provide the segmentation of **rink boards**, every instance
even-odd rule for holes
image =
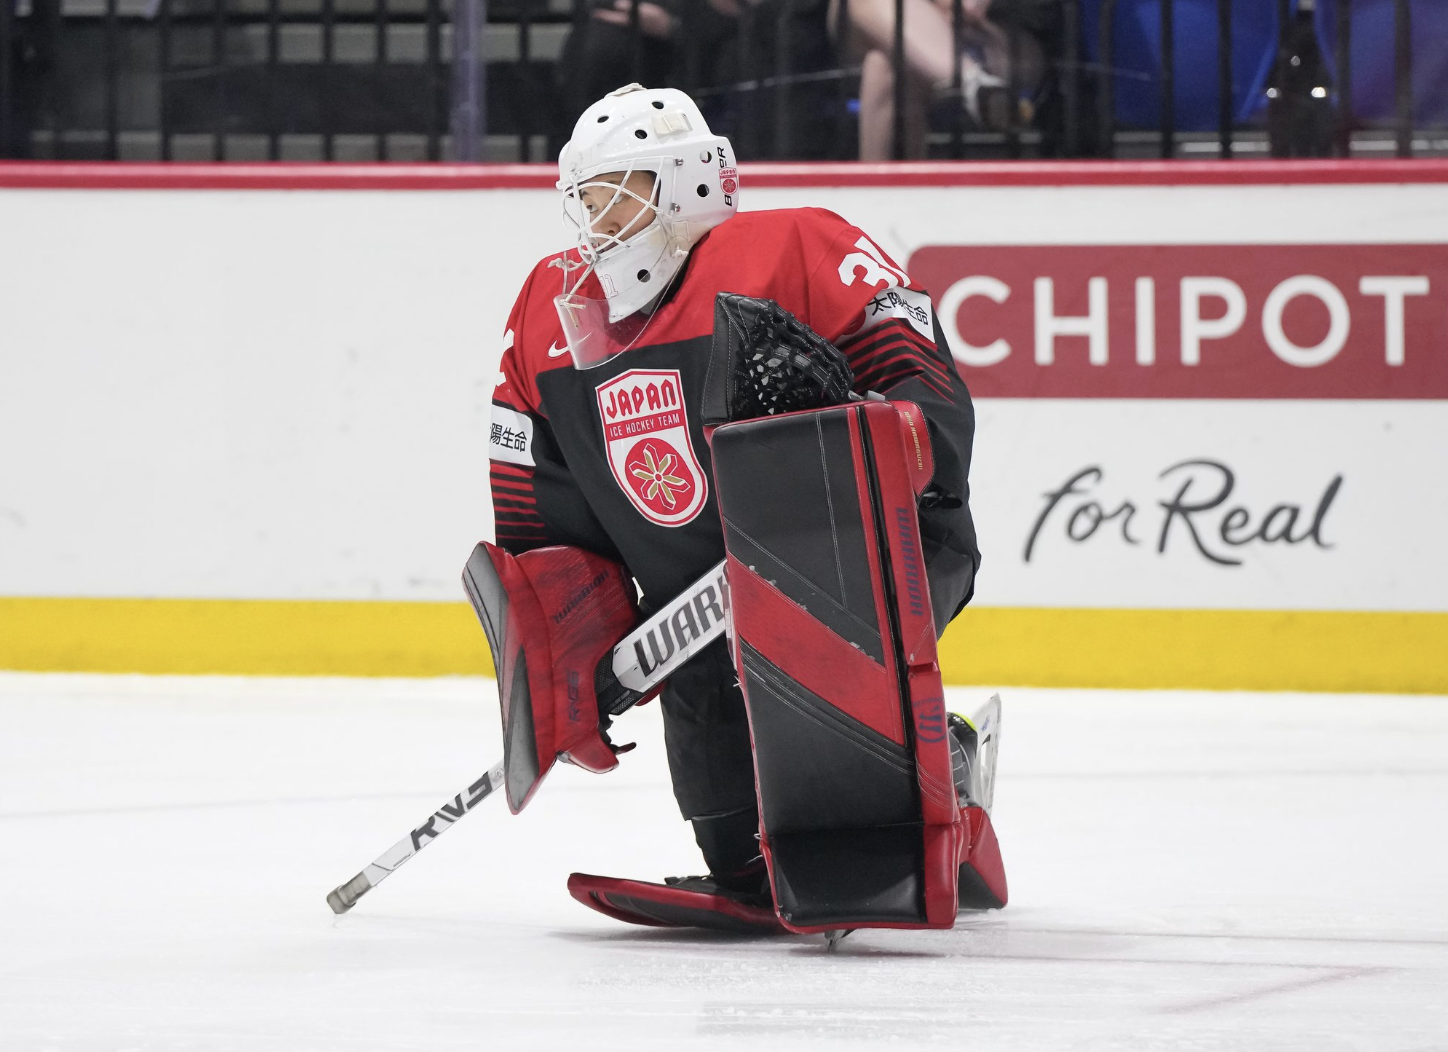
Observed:
[[[984,554],[976,601],[945,637],[941,661],[953,683],[1448,691],[1448,560],[1440,550],[1448,487],[1448,165],[1376,167],[1182,166],[1162,167],[756,168],[749,208],[825,205],[857,223],[931,291],[977,404],[979,428],[971,492]],[[254,190],[245,169],[176,169],[56,189],[56,170],[0,173],[0,211],[4,381],[0,405],[0,668],[422,675],[485,671],[485,646],[456,585],[462,559],[492,525],[483,471],[490,395],[506,312],[529,265],[562,241],[554,196],[537,168],[494,173],[312,169]]]

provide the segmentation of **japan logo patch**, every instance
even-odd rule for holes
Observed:
[[[608,457],[614,478],[638,510],[646,519],[661,526],[678,527],[695,519],[707,498],[707,479],[693,452],[678,370],[631,370],[597,387],[596,391]]]

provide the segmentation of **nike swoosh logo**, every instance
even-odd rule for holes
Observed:
[[[563,356],[569,353],[567,345],[561,348],[555,343],[550,346],[547,354],[551,358],[555,358]]]

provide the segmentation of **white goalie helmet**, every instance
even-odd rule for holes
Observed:
[[[565,214],[575,229],[579,253],[587,268],[581,275],[566,277],[564,293],[555,300],[576,365],[584,369],[604,361],[630,346],[648,317],[632,317],[662,294],[684,263],[689,251],[707,232],[736,213],[739,187],[732,148],[727,138],[711,133],[696,103],[677,89],[647,89],[632,83],[613,92],[584,110],[560,156],[558,189],[563,192]],[[653,210],[630,229],[611,235],[594,228],[594,221],[625,196]],[[635,171],[653,174],[652,196],[647,199],[622,185]],[[579,294],[589,273],[596,276],[605,300],[601,302]],[[607,203],[590,214],[582,192],[590,187],[605,194]]]

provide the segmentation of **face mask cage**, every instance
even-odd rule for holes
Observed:
[[[580,256],[587,264],[594,264],[603,255],[623,245],[657,221],[661,179],[652,170],[640,168],[634,164],[617,177],[617,182],[597,176],[571,181],[563,192],[563,206],[565,218],[573,229]],[[626,201],[632,201],[640,207],[638,213],[614,234],[607,233],[597,228],[615,207]],[[624,186],[636,171],[645,171],[654,176],[652,189],[646,197]]]

